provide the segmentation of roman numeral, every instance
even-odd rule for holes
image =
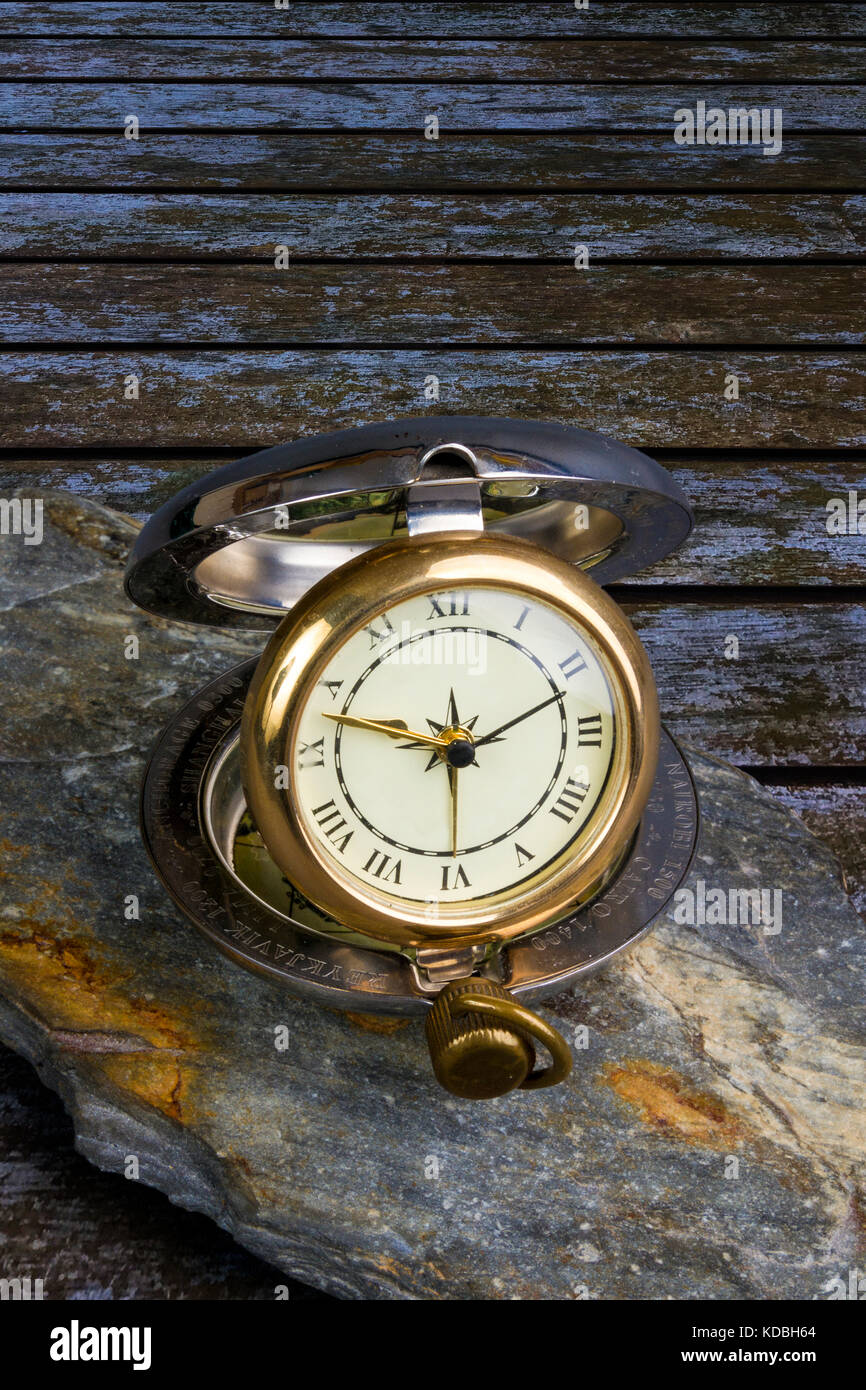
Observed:
[[[347,845],[355,832],[348,830],[347,823],[332,800],[330,800],[313,809],[312,814],[327,838],[340,853],[344,853]],[[345,830],[349,831],[345,835],[341,834]]]
[[[378,878],[398,884],[401,882],[401,876],[402,860],[397,860],[389,870],[387,865],[391,864],[391,857],[374,849],[364,867],[364,871],[369,873]]]
[[[442,877],[441,890],[443,892],[456,889],[459,887],[471,887],[470,882],[462,865],[457,866],[453,882],[450,881],[452,866],[445,864],[442,868]]]
[[[298,768],[325,767],[324,752],[324,736],[311,743],[303,744],[298,748]]]
[[[519,868],[534,858],[534,854],[522,847],[519,843],[515,842],[514,847],[517,857],[517,862]]]
[[[559,664],[559,668],[567,679],[569,679],[580,671],[588,668],[587,664],[580,650],[576,650],[563,662]]]
[[[442,594],[437,597],[432,595],[428,595],[431,606],[431,610],[428,616],[428,621],[438,617],[469,616],[469,602],[468,593],[452,591],[446,594]]]
[[[569,776],[561,795],[550,809],[550,813],[555,815],[567,823],[571,822],[579,810],[587,794],[589,786]]]
[[[389,640],[395,633],[394,627],[387,615],[383,614],[376,620],[363,629],[370,635],[370,648],[375,648],[383,642]]]
[[[341,681],[331,681],[323,679],[318,682],[318,684],[324,686],[329,690],[332,699],[336,699],[343,682]]]
[[[578,746],[595,747],[601,747],[602,741],[602,721],[601,714],[578,718]]]
[[[530,605],[524,606],[518,619],[514,624],[514,629],[520,631],[530,611]]]

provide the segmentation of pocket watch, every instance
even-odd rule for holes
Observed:
[[[273,630],[262,654],[213,682],[179,710],[151,754],[142,789],[142,832],[156,871],[188,918],[231,957],[330,1007],[357,1012],[423,1015],[434,1073],[446,1090],[470,1100],[562,1082],[572,1068],[568,1042],[527,1004],[573,985],[648,931],[688,872],[696,841],[698,807],[686,760],[661,724],[650,661],[626,617],[601,586],[651,564],[677,546],[692,527],[689,503],[662,467],[631,448],[578,428],[498,418],[438,416],[376,424],[293,442],[240,459],[187,488],[151,518],[139,535],[127,568],[126,592],[147,611],[189,622]]]

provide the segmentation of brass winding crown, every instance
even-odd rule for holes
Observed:
[[[505,987],[485,978],[465,977],[445,984],[426,1018],[426,1035],[435,1077],[446,1090],[464,1099],[493,1099],[517,1088],[532,1089],[559,1083],[570,1073],[572,1062],[566,1042],[554,1028],[518,1003]],[[552,1066],[536,1072],[534,1038],[542,1042],[552,1055]]]

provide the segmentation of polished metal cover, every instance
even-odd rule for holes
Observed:
[[[322,577],[344,562],[398,535],[428,534],[430,529],[478,529],[530,539],[566,560],[590,570],[596,583],[606,584],[642,570],[675,549],[689,533],[693,519],[687,499],[663,468],[645,455],[604,436],[570,426],[497,417],[429,416],[374,424],[294,441],[241,458],[181,491],[143,526],[125,574],[127,594],[138,606],[164,617],[234,627],[270,628]]]

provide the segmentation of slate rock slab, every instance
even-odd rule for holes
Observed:
[[[664,922],[619,963],[544,1009],[572,1039],[585,1040],[569,1085],[477,1106],[448,1097],[433,1083],[420,1024],[345,1017],[293,998],[221,957],[177,912],[151,873],[137,833],[137,788],[148,749],[173,711],[206,681],[257,650],[260,641],[163,622],[134,611],[122,596],[121,573],[135,524],[93,504],[49,492],[42,545],[0,540],[0,596],[4,691],[0,762],[0,1037],[32,1061],[72,1114],[80,1151],[102,1168],[135,1174],[183,1206],[207,1213],[245,1246],[305,1282],[350,1298],[826,1299],[864,1262],[864,927],[840,887],[837,862],[798,820],[748,777],[690,749],[704,821],[691,885],[781,892],[782,928]],[[139,921],[124,916],[130,894],[140,901]],[[138,659],[126,658],[130,635],[139,638]],[[279,1027],[288,1029],[288,1049],[274,1046]]]

